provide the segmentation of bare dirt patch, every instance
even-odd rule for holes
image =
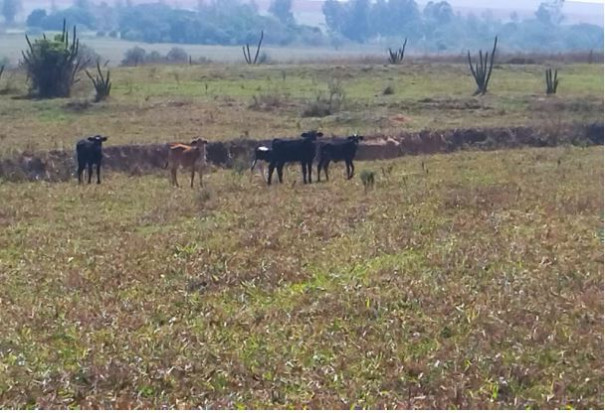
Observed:
[[[533,128],[529,127],[457,129],[441,131],[435,130],[426,130],[415,132],[406,132],[396,135],[380,135],[368,136],[360,146],[357,157],[361,161],[390,159],[408,155],[446,153],[461,150],[493,150],[507,148],[532,147],[550,147],[560,145],[578,145],[582,146],[603,145],[603,124],[599,123],[585,124],[559,125],[555,128]],[[0,160],[0,178],[11,181],[34,180],[65,181],[71,178],[75,169],[75,154],[70,151],[53,150],[41,153],[26,152]],[[146,145],[130,145],[108,146],[104,148],[104,166],[109,169],[138,175],[149,171],[165,168],[168,144],[148,144]],[[270,145],[271,140],[236,139],[231,141],[213,142],[208,145],[208,159],[212,164],[222,167],[232,167],[236,159],[248,161],[255,146],[262,145]]]

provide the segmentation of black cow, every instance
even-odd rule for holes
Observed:
[[[254,149],[254,157],[253,162],[250,169],[251,173],[251,180],[253,173],[255,167],[260,160],[259,167],[264,180],[265,178],[263,162],[269,163],[272,161],[273,153],[272,149],[265,146],[260,146]]]
[[[318,151],[318,167],[317,165],[318,183],[320,180],[321,169],[323,169],[327,180],[329,179],[328,174],[328,167],[330,162],[336,162],[344,160],[346,164],[347,174],[347,179],[351,179],[354,175],[354,169],[353,160],[356,154],[359,142],[364,139],[363,136],[355,135],[345,138],[347,139],[336,138],[329,141],[320,143]]]
[[[108,137],[97,135],[79,141],[76,146],[76,150],[78,165],[78,182],[82,184],[82,175],[84,170],[88,165],[88,183],[91,183],[93,165],[96,165],[97,175],[97,184],[101,184],[100,173],[101,165],[103,156],[102,151],[102,143],[107,141]]]
[[[303,183],[312,183],[312,166],[316,151],[316,147],[315,142],[318,137],[322,137],[323,133],[315,131],[309,131],[301,134],[302,139],[287,140],[281,139],[274,139],[272,143],[272,159],[269,166],[268,185],[271,185],[273,171],[277,167],[279,182],[282,183],[283,179],[283,168],[286,163],[295,162],[300,162],[302,167],[303,177]]]

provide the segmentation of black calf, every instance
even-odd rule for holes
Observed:
[[[100,173],[101,165],[103,156],[102,151],[102,143],[106,141],[109,138],[98,135],[79,141],[76,146],[76,150],[78,165],[78,182],[82,184],[82,175],[84,170],[88,165],[88,183],[91,183],[93,165],[96,165],[97,175],[97,184],[101,184]]]
[[[287,140],[279,139],[274,139],[272,145],[272,159],[269,166],[268,184],[270,186],[274,169],[277,167],[279,182],[283,183],[283,168],[286,163],[293,162],[300,162],[302,167],[303,177],[303,183],[312,183],[312,166],[316,151],[315,141],[319,137],[323,136],[322,132],[310,131],[301,134],[302,139]]]
[[[318,179],[318,183],[320,180],[320,175],[321,169],[323,169],[327,180],[329,179],[328,174],[328,167],[330,162],[336,162],[344,160],[346,164],[347,174],[347,179],[351,179],[354,175],[354,169],[353,160],[355,157],[359,142],[364,139],[363,136],[353,135],[345,139],[339,138],[332,139],[331,141],[321,143],[319,147],[319,157],[317,169]]]

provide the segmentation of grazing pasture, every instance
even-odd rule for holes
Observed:
[[[493,71],[489,94],[481,98],[471,97],[476,87],[466,65],[454,63],[407,63],[400,66],[342,62],[338,64],[275,65],[251,67],[240,64],[214,64],[195,66],[153,66],[111,69],[113,87],[109,101],[93,104],[94,90],[91,82],[83,75],[72,98],[37,101],[12,98],[26,93],[25,78],[22,73],[6,72],[0,82],[0,102],[0,155],[15,150],[39,150],[71,148],[76,139],[98,133],[110,136],[111,145],[139,143],[162,143],[202,135],[211,141],[240,137],[269,138],[299,135],[302,130],[322,130],[344,136],[352,134],[394,133],[407,130],[505,126],[543,126],[556,130],[561,123],[603,120],[603,64],[560,64],[559,75],[561,81],[557,95],[546,97],[543,65],[497,65]]]
[[[355,161],[355,177],[347,182],[343,162],[330,165],[330,181],[303,186],[298,163],[284,174],[284,184],[268,186],[239,159],[230,170],[209,167],[202,187],[173,188],[169,169],[127,174],[103,168],[103,185],[78,185],[76,177],[68,182],[0,182],[0,408],[603,408],[603,148],[563,147],[506,150],[405,157],[388,161]],[[303,130],[322,130],[328,137],[453,128],[531,126],[561,133],[561,124],[603,122],[603,64],[560,64],[558,95],[546,97],[543,65],[496,65],[487,96],[472,98],[475,85],[464,63],[407,62],[398,66],[343,61],[331,64],[271,65],[252,67],[235,64],[111,68],[113,87],[109,100],[93,104],[94,91],[83,75],[71,99],[35,100],[21,98],[27,93],[24,74],[9,70],[0,81],[0,158],[55,149],[75,150],[76,140],[98,134],[110,137],[104,146],[139,143],[189,142],[199,135],[210,142],[238,137],[266,139],[300,135]]]
[[[0,406],[7,408],[39,407],[126,408],[202,407],[429,408],[603,408],[603,148],[561,147],[402,158],[392,162],[358,162],[359,170],[376,170],[376,186],[365,193],[360,180],[345,181],[343,164],[335,165],[329,183],[301,185],[297,167],[285,179],[299,183],[268,187],[234,170],[219,170],[209,177],[205,189],[172,189],[166,173],[136,177],[109,172],[101,186],[78,186],[75,182],[0,184],[0,324]]]

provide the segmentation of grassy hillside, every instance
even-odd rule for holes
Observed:
[[[298,167],[286,172],[286,184],[266,188],[257,175],[252,182],[233,171],[221,170],[208,177],[205,190],[171,189],[166,175],[134,177],[111,173],[101,186],[35,183],[0,185],[0,330],[0,406],[4,408],[166,408],[292,408],[455,408],[603,408],[603,148],[557,148],[405,158],[392,163],[358,163],[358,170],[374,170],[378,179],[375,189],[365,193],[358,178],[345,183],[342,164],[335,167],[330,184],[297,185]],[[390,164],[395,167],[388,176],[379,171]]]
[[[559,64],[561,81],[558,95],[546,98],[544,90],[544,65],[498,65],[494,70],[489,94],[481,98],[471,97],[475,87],[466,65],[450,63],[411,63],[397,66],[343,62],[330,64],[277,65],[250,67],[239,64],[213,64],[201,66],[167,66],[112,69],[114,87],[111,99],[103,104],[90,104],[92,87],[84,75],[78,84],[72,98],[41,101],[13,98],[26,93],[25,77],[19,73],[7,73],[0,82],[0,89],[9,89],[0,95],[0,122],[4,127],[0,133],[1,150],[71,148],[76,139],[85,135],[100,133],[111,136],[109,144],[160,142],[202,135],[213,141],[243,136],[257,137],[294,136],[303,129],[320,128],[329,133],[390,133],[427,128],[533,125],[555,128],[561,123],[574,121],[589,122],[603,119],[603,65]]]

